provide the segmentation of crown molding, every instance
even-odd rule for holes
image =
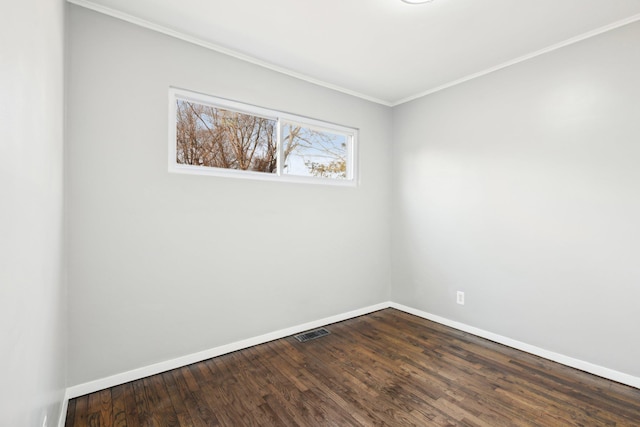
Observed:
[[[374,97],[297,72],[239,52],[202,39],[125,13],[120,11],[97,4],[89,0],[65,0],[69,3],[148,29],[212,50],[217,52],[303,81],[388,107],[395,107],[446,89],[489,74],[593,37],[635,22],[640,21],[640,13],[552,45],[484,70],[443,84],[395,101],[388,101]]]
[[[427,90],[391,103],[392,107],[400,105],[466,82],[534,58],[593,37],[635,22],[640,21],[640,13],[615,22],[550,46],[539,50],[516,58],[498,65],[444,84]]]
[[[182,32],[133,16],[117,10],[100,5],[88,0],[67,0],[67,2],[141,27],[158,32],[219,53],[295,78],[307,82],[368,101],[386,106],[391,106],[390,102],[320,80],[304,74],[293,71],[287,68],[276,65],[236,51]]]

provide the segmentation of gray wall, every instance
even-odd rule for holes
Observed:
[[[0,6],[0,349],[0,426],[42,426],[46,417],[49,426],[57,424],[65,386],[65,291],[63,273],[63,96],[64,0],[26,0],[18,2],[3,2]]]
[[[390,281],[390,198],[391,109],[288,77],[73,5],[69,15],[68,130],[69,311],[70,315],[69,384],[73,385],[388,300]],[[359,128],[360,187],[351,188],[168,174],[168,86],[175,86]]]
[[[640,24],[636,23],[394,108],[393,277],[392,300],[539,347],[640,377],[640,343],[638,339],[640,284],[640,101],[638,73],[640,66]],[[457,289],[466,292],[466,306],[454,302]]]

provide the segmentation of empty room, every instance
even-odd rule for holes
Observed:
[[[640,124],[640,6],[639,0],[430,0],[136,0],[22,0],[0,5],[0,364],[0,427],[168,426],[639,426],[640,420]]]

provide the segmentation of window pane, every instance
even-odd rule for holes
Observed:
[[[347,144],[349,136],[325,131],[321,131],[289,123],[283,123],[282,134],[284,161],[283,174],[338,179],[347,179]]]
[[[177,147],[176,160],[178,164],[273,173],[277,173],[277,121],[270,119],[236,112],[183,100],[177,98],[176,122],[177,130]]]

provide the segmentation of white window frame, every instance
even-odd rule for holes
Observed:
[[[358,129],[252,105],[174,87],[169,87],[169,131],[168,172],[177,173],[260,180],[354,187],[358,185],[357,150]],[[187,165],[177,163],[177,100],[182,100],[260,117],[276,121],[278,150],[277,163],[277,173],[271,173],[201,166]],[[347,136],[347,145],[346,149],[347,159],[347,177],[343,179],[301,176],[284,174],[281,162],[283,155],[283,145],[281,141],[281,128],[283,122],[294,124],[320,131],[340,134]]]

